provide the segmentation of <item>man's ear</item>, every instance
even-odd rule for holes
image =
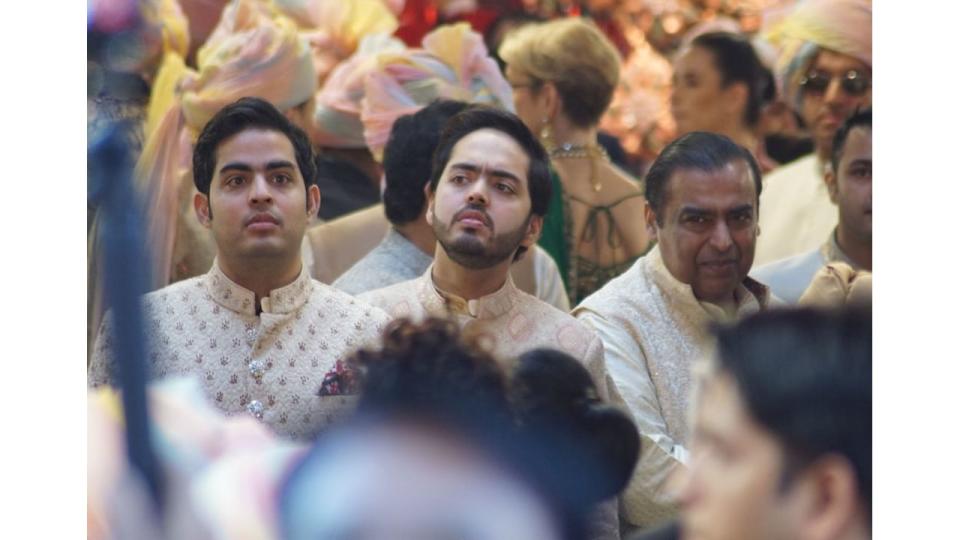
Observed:
[[[839,455],[827,455],[806,468],[795,480],[796,485],[790,487],[797,490],[796,495],[800,520],[798,524],[802,538],[821,540],[844,537],[852,531],[864,526],[866,518],[854,469],[848,459]]]
[[[211,227],[211,223],[212,217],[209,205],[209,197],[203,194],[198,192],[194,196],[194,208],[198,220],[204,227],[209,228]]]
[[[644,211],[644,218],[647,232],[650,238],[657,241],[657,225],[655,212],[649,202],[645,202]]]
[[[533,246],[539,239],[542,231],[543,221],[544,220],[543,216],[532,214],[530,217],[527,227],[526,233],[521,243],[522,246],[529,248]]]
[[[735,111],[745,111],[747,106],[747,102],[749,95],[749,90],[745,82],[736,82],[729,85],[724,91],[724,95],[726,99],[726,105],[731,113]]]
[[[309,220],[317,216],[321,202],[321,194],[319,188],[315,183],[307,188],[307,216]]]
[[[824,181],[827,187],[830,199],[835,205],[838,204],[838,194],[837,175],[833,168],[832,164],[825,166]]]
[[[425,218],[428,225],[433,226],[434,197],[434,193],[435,192],[431,191],[429,181],[424,187],[424,192],[426,199]]]

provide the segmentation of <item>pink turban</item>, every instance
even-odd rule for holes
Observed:
[[[511,88],[488,53],[480,35],[472,31],[465,22],[440,27],[424,37],[422,48],[408,49],[385,47],[373,54],[348,61],[340,73],[338,68],[318,95],[317,122],[330,118],[328,109],[333,108],[343,113],[339,126],[350,126],[348,137],[332,141],[334,146],[368,147],[376,158],[380,158],[393,123],[400,116],[415,112],[438,98],[492,104],[509,110],[513,109]],[[332,133],[328,126],[324,131]]]

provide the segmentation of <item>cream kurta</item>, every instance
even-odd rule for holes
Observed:
[[[759,205],[759,224],[761,233],[757,240],[754,267],[816,249],[837,225],[837,208],[831,201],[823,176],[823,166],[814,153],[773,170],[764,180]]]
[[[255,294],[233,282],[224,275],[215,262],[207,274],[176,283],[145,296],[145,330],[152,350],[149,354],[148,366],[153,377],[194,374],[199,378],[209,399],[227,414],[251,413],[282,435],[302,440],[312,439],[325,426],[353,405],[354,398],[337,386],[345,358],[359,347],[378,347],[383,329],[390,318],[382,311],[310,278],[305,266],[294,283],[271,292],[269,297],[261,299],[261,315],[255,313]],[[108,364],[112,356],[112,337],[109,316],[100,327],[88,374],[88,383],[93,387],[113,382]]]
[[[518,289],[510,276],[498,291],[481,298],[468,301],[451,294],[439,292],[432,281],[432,264],[420,277],[359,295],[357,298],[383,309],[394,318],[408,317],[419,321],[429,316],[451,318],[464,333],[482,334],[491,347],[491,353],[502,360],[513,360],[523,353],[536,348],[550,348],[566,352],[583,363],[593,377],[602,398],[608,399],[602,344],[594,332],[571,316]]]
[[[712,321],[725,316],[719,307],[698,302],[690,286],[675,279],[665,267],[658,246],[645,255],[627,271],[587,298],[572,311],[575,316],[596,330],[604,344],[605,362],[617,390],[629,409],[642,435],[641,458],[630,484],[622,495],[622,513],[632,525],[648,526],[673,516],[676,509],[665,499],[664,490],[668,474],[676,464],[687,461],[687,416],[692,384],[691,365],[710,354],[712,343],[709,328]],[[738,318],[766,307],[768,293],[766,287],[748,277],[735,293]]]

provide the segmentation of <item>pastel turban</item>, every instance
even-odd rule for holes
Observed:
[[[490,58],[482,38],[465,23],[439,27],[423,38],[422,48],[410,49],[387,47],[356,61],[348,61],[342,74],[335,72],[318,95],[317,120],[322,123],[331,106],[351,116],[346,119],[352,129],[340,141],[332,141],[331,146],[367,146],[379,161],[393,123],[400,116],[415,112],[438,98],[490,104],[513,110],[512,92],[494,60]],[[320,126],[322,131],[332,132]]]
[[[423,48],[378,55],[376,68],[365,79],[365,96],[362,102],[361,119],[364,126],[364,138],[370,151],[379,161],[395,120],[402,115],[414,113],[436,99],[441,98],[473,103],[485,103],[513,111],[512,91],[496,63],[489,55],[481,35],[471,30],[467,23],[458,23],[451,26],[442,26],[423,37]]]
[[[797,83],[804,70],[819,48],[824,48],[856,58],[872,66],[872,0],[804,0],[779,22],[771,26],[764,37],[781,50],[775,68],[779,83],[790,104],[798,105]]]
[[[301,35],[306,38],[313,52],[314,67],[318,78],[318,84],[322,84],[334,67],[354,53],[363,37],[373,34],[392,35],[399,24],[395,16],[382,0],[273,0],[277,10],[291,18],[299,27]]]

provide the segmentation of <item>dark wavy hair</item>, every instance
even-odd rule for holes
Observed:
[[[420,216],[426,204],[424,188],[430,179],[433,154],[439,141],[441,131],[448,120],[469,105],[464,102],[440,99],[433,102],[415,113],[399,117],[394,123],[384,150],[383,163],[385,179],[385,189],[383,195],[384,208],[387,219],[396,226],[414,221]]]
[[[833,141],[831,155],[831,162],[834,172],[838,172],[840,159],[847,139],[851,131],[856,128],[861,127],[867,128],[872,130],[872,108],[868,107],[862,109],[858,109],[845,120],[835,134]]]
[[[749,91],[744,114],[744,123],[752,127],[758,123],[762,107],[773,100],[776,94],[776,89],[771,71],[763,65],[748,38],[743,35],[727,32],[709,32],[698,36],[692,40],[691,45],[703,48],[713,55],[714,64],[721,76],[721,84],[725,87],[734,83],[743,83]]]
[[[705,171],[715,171],[736,160],[741,159],[747,163],[752,173],[757,195],[757,209],[759,213],[759,200],[762,188],[762,179],[760,167],[753,155],[746,149],[740,146],[726,136],[714,133],[694,131],[679,137],[664,148],[656,159],[645,177],[645,197],[653,210],[658,224],[663,225],[663,206],[669,181],[677,170],[690,169]]]
[[[260,129],[280,132],[289,139],[294,149],[296,161],[306,188],[316,183],[316,169],[313,150],[307,135],[287,118],[268,101],[255,97],[245,97],[220,109],[204,127],[195,143],[192,160],[194,185],[201,194],[208,195],[215,170],[218,146],[225,140],[243,131],[250,129]]]

